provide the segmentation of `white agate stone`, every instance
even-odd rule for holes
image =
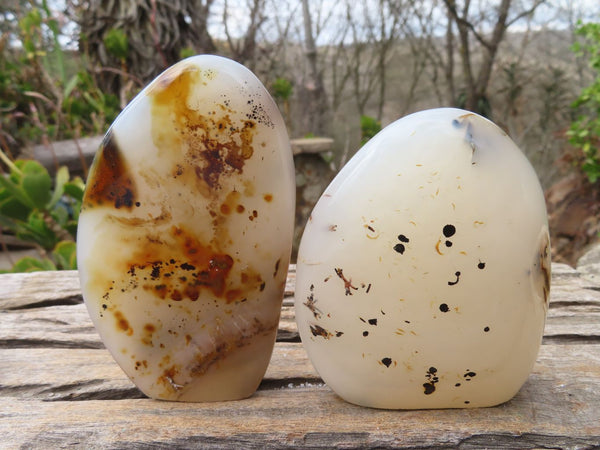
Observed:
[[[277,107],[260,81],[242,65],[224,58],[204,55],[186,59],[161,74],[127,106],[108,131],[90,172],[78,229],[78,261],[83,295],[91,317],[107,348],[131,380],[147,395],[154,398],[187,401],[235,400],[252,395],[266,371],[275,340],[291,250],[294,216],[295,182],[292,155],[285,125]]]
[[[466,111],[448,108],[423,111],[398,120],[370,140],[339,173],[314,207],[299,248],[295,305],[299,332],[312,363],[326,383],[342,398],[355,404],[390,409],[453,408],[490,406],[505,402],[516,394],[532,370],[541,341],[547,309],[550,279],[550,257],[548,227],[543,193],[534,171],[523,154],[503,131],[486,119]]]

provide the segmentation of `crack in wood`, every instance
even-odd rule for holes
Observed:
[[[15,397],[20,396],[24,394],[29,394],[33,396],[37,395],[42,389],[48,388],[53,385],[47,384],[24,384],[17,386],[12,386],[0,385],[0,395],[10,397]]]
[[[115,400],[142,399],[149,398],[134,386],[128,388],[122,388],[102,389],[97,391],[83,392],[69,392],[63,395],[57,395],[45,398],[42,400],[46,402],[73,401]],[[54,388],[50,390],[50,392],[58,390]]]
[[[72,295],[63,297],[44,300],[39,301],[15,306],[3,308],[4,310],[9,311],[27,310],[39,308],[43,308],[57,306],[68,306],[77,305],[83,303],[83,299],[81,295]]]
[[[569,448],[588,449],[597,449],[600,444],[600,436],[572,436],[552,435],[536,433],[509,434],[495,433],[487,434],[483,433],[471,436],[461,440],[454,448],[462,449],[479,449],[483,448],[492,449],[514,449],[518,448],[555,449]]]
[[[45,339],[31,339],[25,338],[23,339],[0,339],[0,349],[38,348],[49,348],[82,349],[104,349],[105,347],[103,343],[98,340],[91,341],[78,340],[68,341]]]
[[[301,342],[299,334],[297,331],[286,330],[282,329],[278,329],[276,340],[278,342],[284,342],[297,343]]]
[[[568,300],[559,300],[550,303],[550,309],[557,309],[569,307],[576,306],[587,308],[592,305],[596,305],[600,306],[600,301],[582,301],[576,300],[572,301]]]
[[[600,344],[600,335],[589,335],[573,334],[563,333],[565,334],[548,335],[544,336],[542,340],[542,345],[553,344],[560,344],[564,345],[573,344]]]
[[[272,390],[283,389],[324,387],[325,385],[321,378],[317,377],[287,377],[289,378],[273,379],[263,379],[259,387],[259,390]]]
[[[139,399],[147,398],[142,392],[133,385],[125,388],[106,388],[106,380],[98,379],[89,380],[61,385],[51,384],[25,384],[18,386],[8,386],[0,385],[0,395],[6,397],[24,397],[39,398],[45,402],[74,401],[109,400]]]

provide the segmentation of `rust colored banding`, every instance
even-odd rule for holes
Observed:
[[[124,209],[131,210],[136,204],[136,192],[134,184],[130,171],[122,156],[121,151],[112,132],[109,130],[96,156],[96,160],[92,169],[83,201],[84,207],[105,206],[111,206],[117,209]]]
[[[202,242],[189,230],[181,226],[173,226],[161,241],[148,240],[126,263],[127,278],[122,280],[121,286],[134,288],[138,286],[163,300],[178,302],[186,300],[195,301],[201,297],[203,291],[207,291],[212,298],[219,298],[228,303],[245,300],[251,292],[259,291],[264,282],[260,274],[247,266],[238,279],[230,275],[234,265],[234,260],[231,255],[220,251],[212,245]]]
[[[200,184],[200,191],[206,194],[206,187],[210,193],[214,193],[222,188],[222,179],[236,173],[242,173],[246,162],[254,153],[253,140],[258,128],[255,120],[237,119],[241,111],[236,111],[223,104],[215,104],[215,111],[207,111],[205,106],[195,106],[200,95],[196,90],[212,80],[201,69],[192,65],[183,65],[174,70],[167,71],[148,89],[147,94],[150,98],[152,106],[151,111],[154,143],[161,154],[170,155],[183,149],[187,164],[193,169],[189,172],[196,177]],[[172,123],[172,128],[164,127],[164,123]]]

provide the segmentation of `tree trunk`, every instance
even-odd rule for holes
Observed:
[[[305,41],[305,52],[308,68],[308,74],[302,86],[302,92],[300,94],[304,100],[304,105],[302,117],[305,124],[305,133],[311,132],[317,135],[326,135],[329,128],[327,117],[328,109],[327,98],[319,66],[317,50],[312,29],[312,20],[308,0],[302,0],[302,4]]]
[[[449,10],[447,12],[446,48],[446,59],[445,76],[448,89],[448,103],[453,106],[457,101],[454,76],[454,54],[455,48],[453,18]]]

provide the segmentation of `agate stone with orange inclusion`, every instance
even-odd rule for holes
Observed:
[[[186,59],[161,74],[126,107],[108,131],[94,161],[86,187],[78,230],[78,260],[82,291],[88,311],[107,348],[128,376],[144,393],[152,398],[187,401],[216,401],[249,397],[263,378],[274,344],[290,255],[294,220],[295,176],[286,127],[275,104],[260,81],[248,69],[226,58],[204,55]]]

